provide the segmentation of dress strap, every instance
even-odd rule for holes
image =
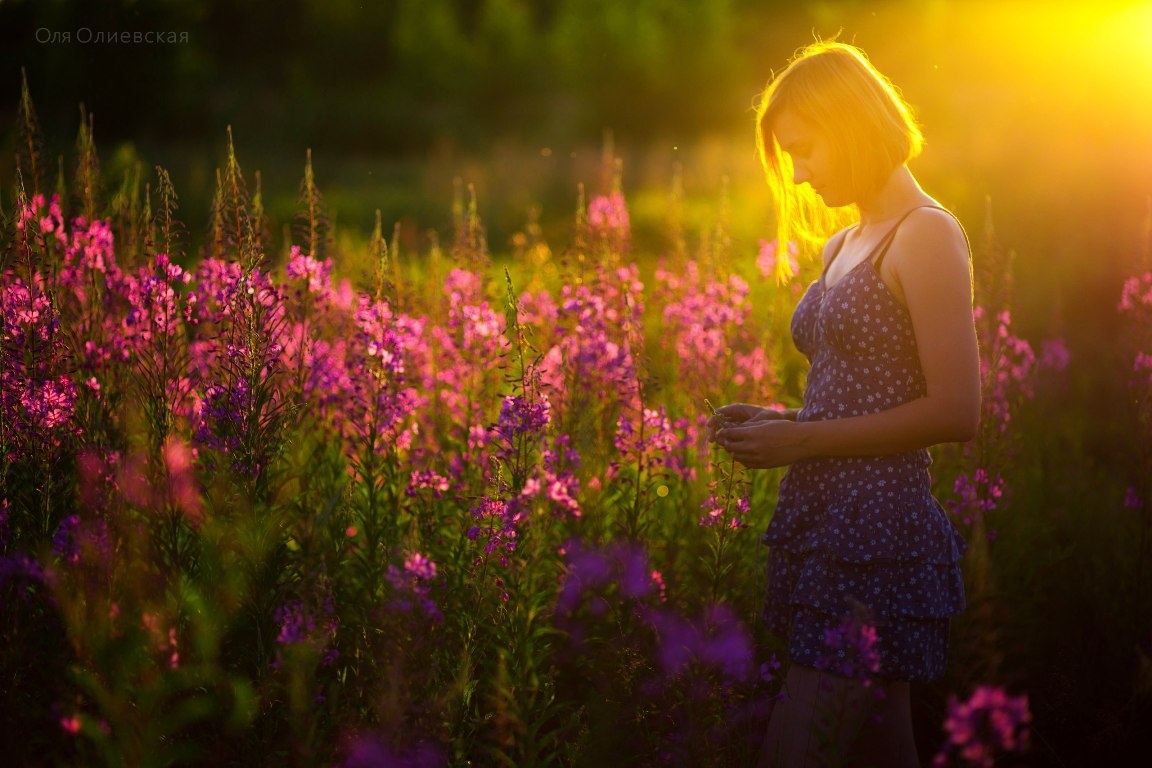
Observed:
[[[842,231],[838,240],[835,251],[830,255],[822,271],[821,278],[825,275],[837,256],[838,256],[842,249],[848,233],[851,229],[855,229],[856,225]]]
[[[911,209],[902,215],[884,237],[877,245],[874,251],[875,255],[870,257],[877,269],[879,269],[899,227],[907,217],[917,210],[924,208],[931,208],[943,211],[951,216],[959,222],[955,215],[950,211],[942,207],[934,205],[922,205]],[[968,244],[968,238],[961,224],[961,229]],[[969,252],[971,252],[971,247],[969,242]]]

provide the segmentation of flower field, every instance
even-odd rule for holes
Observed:
[[[574,191],[571,241],[551,244],[529,226],[511,254],[492,254],[473,193],[458,187],[451,235],[408,252],[380,220],[362,252],[337,250],[309,159],[294,225],[275,238],[229,138],[203,248],[191,253],[173,182],[162,167],[104,202],[92,128],[82,123],[68,179],[51,183],[28,92],[24,92],[16,178],[5,180],[0,296],[0,660],[5,752],[22,765],[751,766],[787,665],[780,640],[759,626],[765,551],[758,538],[773,510],[779,471],[745,471],[703,439],[710,402],[799,403],[806,363],[789,341],[789,313],[819,265],[766,241],[751,249],[733,244],[722,215],[696,245],[651,252],[633,240],[624,169],[616,164],[604,189]],[[967,539],[968,611],[955,622],[947,677],[913,691],[920,756],[935,766],[1120,764],[1152,747],[1146,727],[1152,718],[1152,263],[1134,271],[1115,304],[1126,324],[1117,371],[1132,397],[1131,466],[1099,466],[1077,456],[1076,426],[1060,410],[1076,362],[1061,339],[1021,339],[1012,326],[1012,252],[971,224],[984,381],[983,427],[973,442],[934,449],[936,491]],[[869,672],[871,627],[848,624],[828,637],[830,667]]]

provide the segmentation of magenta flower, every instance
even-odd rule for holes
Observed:
[[[136,274],[127,276],[119,287],[127,300],[128,310],[119,329],[125,345],[131,348],[136,355],[155,353],[155,348],[150,348],[154,341],[183,334],[183,324],[185,309],[178,288],[191,283],[192,275],[177,265],[171,263],[165,254],[158,254],[152,267],[142,267]]]
[[[86,565],[91,565],[101,569],[109,569],[114,561],[114,548],[107,521],[102,515],[83,520],[77,513],[62,518],[53,537],[52,551],[55,556],[70,566],[75,566],[84,560]]]
[[[657,588],[659,602],[664,603],[667,601],[667,595],[666,584],[661,571],[653,569],[650,573],[651,584]]]
[[[750,512],[750,503],[746,487],[743,494],[734,499],[725,500],[719,497],[713,492],[700,506],[706,513],[699,519],[698,524],[703,527],[718,527],[736,530],[746,528],[747,524],[743,522]]]
[[[313,294],[326,295],[331,291],[331,274],[332,262],[330,258],[320,261],[302,254],[300,246],[294,244],[290,250],[289,258],[286,268],[286,274],[289,280],[297,280],[306,282],[308,292]]]
[[[658,409],[644,408],[642,414],[632,413],[621,413],[617,420],[617,429],[614,439],[614,445],[623,462],[637,461],[646,472],[661,466],[667,466],[675,448],[679,447],[680,441],[662,405]]]
[[[436,563],[420,553],[413,553],[405,559],[404,564],[405,571],[417,579],[428,581],[432,579],[436,576],[437,570]]]
[[[330,414],[352,442],[349,451],[360,445],[371,445],[374,451],[386,450],[407,451],[411,446],[417,428],[412,417],[422,401],[415,388],[408,385],[406,377],[408,352],[417,345],[422,325],[403,316],[396,316],[385,302],[373,301],[362,295],[354,317],[354,332],[344,362],[347,371],[339,379],[350,387],[341,398],[334,398]]]
[[[770,241],[762,239],[759,242],[759,250],[756,263],[762,277],[766,278],[773,277],[778,284],[784,284],[799,272],[799,265],[797,260],[798,248],[794,242],[788,242],[787,254],[786,258],[780,258],[778,241],[774,239]]]
[[[20,395],[20,401],[29,427],[46,434],[57,431],[71,420],[78,392],[72,381],[67,376],[60,376],[54,379],[43,381],[29,381],[27,388]]]
[[[1141,275],[1128,278],[1124,283],[1118,308],[1122,312],[1133,312],[1140,306],[1147,306],[1152,307],[1152,272],[1147,272]]]
[[[470,512],[478,524],[470,528],[467,534],[469,539],[483,544],[483,551],[474,561],[476,565],[487,562],[491,554],[496,553],[498,562],[501,567],[506,567],[510,564],[509,555],[515,552],[517,546],[518,526],[526,516],[520,503],[510,503],[495,498],[485,497]]]
[[[411,473],[406,495],[410,497],[416,496],[421,490],[430,490],[434,499],[441,499],[450,488],[450,484],[448,479],[431,470],[418,470]]]
[[[1039,366],[1058,372],[1062,372],[1066,370],[1071,359],[1071,355],[1063,338],[1046,339],[1042,344],[1039,362]]]
[[[1152,354],[1148,354],[1138,351],[1134,357],[1133,371],[1148,376],[1150,381],[1152,381]]]
[[[981,334],[981,372],[983,383],[983,422],[992,426],[1000,434],[1007,433],[1015,404],[1021,399],[1029,399],[1033,396],[1036,361],[1032,348],[1028,342],[1011,333],[1011,314],[1007,310],[999,312],[994,320],[990,319],[983,307],[976,306],[973,313]]]
[[[566,472],[557,475],[545,470],[544,475],[544,497],[552,504],[554,509],[566,514],[573,518],[579,518],[582,513],[577,497],[579,482],[572,473]]]
[[[59,558],[70,565],[76,565],[80,559],[80,546],[78,530],[80,523],[80,516],[73,514],[65,517],[61,520],[53,537],[53,553]]]
[[[524,325],[539,329],[548,329],[554,327],[558,318],[559,309],[551,294],[546,289],[534,292],[527,291],[519,295],[518,319]]]
[[[389,566],[386,577],[396,593],[393,606],[405,611],[412,609],[413,604],[436,622],[442,620],[442,613],[430,597],[431,588],[430,583],[437,575],[437,567],[435,562],[419,552],[412,552],[404,559],[403,571],[394,565]]]
[[[949,697],[949,711],[944,723],[947,739],[933,760],[934,768],[946,768],[954,757],[959,757],[965,765],[992,768],[998,756],[1006,753],[1023,752],[1029,747],[1029,727],[1031,716],[1027,694],[1016,697],[1007,695],[1002,687],[983,685],[976,688],[968,700],[961,702],[954,695]]]
[[[598,195],[593,197],[588,204],[588,226],[593,236],[624,246],[630,237],[630,218],[624,195],[619,191],[613,191],[608,196]]]
[[[877,631],[875,625],[850,617],[845,617],[837,627],[825,630],[824,644],[827,650],[826,655],[818,660],[816,667],[831,671],[835,674],[847,677],[861,679],[866,685],[870,684],[880,668],[880,655],[877,646]]]
[[[966,525],[972,525],[977,516],[982,516],[996,509],[1005,489],[1004,479],[998,474],[993,475],[984,468],[979,466],[971,475],[961,474],[956,478],[954,486],[955,497],[948,500],[947,505],[951,514],[962,519]]]
[[[28,223],[32,222],[34,226],[38,224],[39,232],[46,235],[52,235],[61,245],[67,245],[68,240],[58,194],[53,194],[50,200],[46,200],[43,194],[37,193],[26,203],[22,205],[16,217],[16,228],[20,231],[29,230]],[[83,223],[83,218],[76,221]]]
[[[169,436],[162,449],[168,483],[169,499],[193,527],[198,527],[202,521],[203,513],[200,491],[194,465],[196,454],[190,445],[177,436]]]

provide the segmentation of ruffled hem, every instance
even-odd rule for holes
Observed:
[[[825,551],[848,563],[929,563],[951,566],[961,560],[967,545],[937,500],[929,492],[909,497],[884,498],[847,496],[833,500],[814,498],[782,498],[762,539],[765,544],[796,554]]]
[[[807,608],[832,616],[852,615],[865,607],[873,623],[880,624],[907,619],[944,619],[961,613],[965,605],[963,578],[958,563],[904,562],[851,562],[826,551],[815,551],[799,554],[776,548],[769,557],[765,617],[775,615],[786,622],[796,608]]]
[[[849,647],[830,648],[827,641],[829,631],[836,631],[841,625],[842,618],[807,609],[796,609],[787,628],[768,628],[788,638],[788,654],[790,662],[828,671],[837,675],[849,677],[877,677],[891,681],[898,680],[928,682],[941,678],[945,670],[948,650],[949,623],[947,619],[901,619],[876,627],[874,650],[875,654],[874,666],[865,663],[860,649]]]

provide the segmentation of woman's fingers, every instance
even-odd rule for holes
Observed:
[[[733,403],[722,406],[716,410],[717,414],[729,421],[743,422],[749,417],[749,409],[747,405],[742,403]]]
[[[732,453],[741,446],[745,439],[745,433],[747,429],[738,425],[732,425],[721,428],[716,434],[716,442],[723,448]]]

